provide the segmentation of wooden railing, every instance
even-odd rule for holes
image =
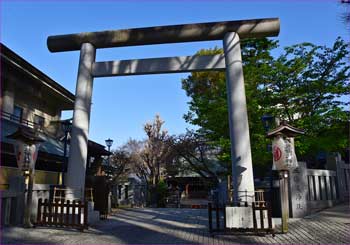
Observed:
[[[65,202],[67,195],[72,194],[74,193],[74,189],[70,188],[66,188],[56,187],[55,185],[53,192],[53,201],[56,202]],[[93,202],[94,200],[93,192],[93,188],[85,188],[85,191],[84,200],[89,202]]]
[[[253,202],[252,204],[253,214],[253,231],[256,232],[265,232],[267,233],[272,232],[273,236],[274,235],[274,231],[272,225],[272,212],[271,208],[267,202],[262,203],[258,203],[258,206],[257,204]],[[264,212],[267,212],[267,216],[268,226],[265,226],[264,219],[265,221]],[[258,220],[256,211],[258,211],[260,223],[260,228],[257,223]]]
[[[239,198],[242,205],[247,202],[251,203],[254,199],[256,204],[263,205],[265,202],[265,190],[261,189],[259,189],[254,191],[238,191]]]
[[[37,220],[36,225],[39,226],[45,226],[66,227],[77,228],[75,229],[83,230],[88,228],[88,204],[86,200],[83,204],[81,201],[73,201],[72,203],[68,200],[65,202],[51,202],[46,198],[44,202],[40,197],[38,204]]]
[[[6,119],[16,123],[24,125],[28,127],[37,129],[38,130],[43,130],[43,125],[25,119],[17,116],[13,114],[3,111],[1,113],[1,117],[4,119]]]

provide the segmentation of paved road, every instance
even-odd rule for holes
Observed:
[[[329,244],[350,243],[350,212],[349,205],[341,205],[302,219],[293,220],[289,225],[290,231],[286,234],[277,234],[274,238],[270,235],[265,236],[245,235],[218,235],[212,236],[208,233],[207,222],[207,210],[179,209],[134,209],[120,210],[107,220],[99,222],[88,230],[82,233],[74,230],[42,228],[26,229],[15,227],[5,228],[2,232],[1,243],[14,244],[87,244],[199,244],[266,243],[281,244],[292,243]]]

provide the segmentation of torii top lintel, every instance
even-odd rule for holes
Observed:
[[[279,18],[266,18],[262,19],[240,20],[232,21],[214,22],[193,24],[175,25],[140,28],[94,32],[88,32],[73,34],[49,36],[47,40],[48,49],[52,52],[56,52],[80,50],[82,43],[89,43],[93,44],[95,48],[103,48],[129,46],[184,42],[203,41],[218,40],[223,39],[225,34],[229,32],[237,32],[241,39],[246,38],[257,38],[275,36],[279,35],[280,25]]]

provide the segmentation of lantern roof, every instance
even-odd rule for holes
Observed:
[[[45,141],[37,135],[36,131],[31,128],[23,126],[20,126],[15,133],[5,136],[10,139],[21,140],[26,143],[29,144],[33,144]]]
[[[275,136],[279,134],[284,135],[288,137],[294,137],[297,135],[305,134],[304,130],[294,127],[290,125],[285,121],[282,121],[278,127],[269,131],[266,137],[269,138],[275,137]]]

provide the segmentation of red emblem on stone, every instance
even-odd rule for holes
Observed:
[[[280,148],[277,146],[276,145],[273,149],[273,155],[274,161],[276,161],[280,160],[281,156],[282,156],[282,152]]]

